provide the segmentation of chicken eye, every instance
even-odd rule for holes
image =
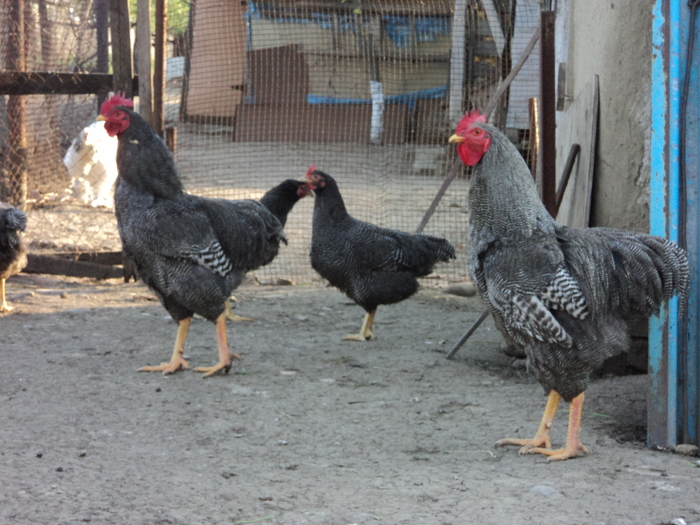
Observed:
[[[473,132],[473,134],[477,136],[481,134],[482,132],[482,130],[480,129],[475,129]]]

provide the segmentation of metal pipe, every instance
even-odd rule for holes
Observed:
[[[650,233],[668,238],[673,241],[678,241],[678,126],[679,104],[678,90],[670,79],[678,79],[680,48],[678,25],[680,21],[680,3],[673,0],[655,0],[652,13],[652,47],[655,51],[652,55],[651,104],[651,126]],[[678,441],[678,354],[679,348],[678,299],[674,298],[662,308],[659,315],[651,318],[649,324],[649,371],[651,379],[651,388],[647,410],[648,425],[647,446],[673,447]]]

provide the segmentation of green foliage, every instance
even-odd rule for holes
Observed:
[[[167,3],[168,33],[172,35],[179,35],[186,32],[188,25],[190,9],[193,0],[166,0]],[[129,0],[130,16],[132,23],[136,24],[138,0]],[[151,26],[154,27],[155,17],[155,0],[150,0]]]

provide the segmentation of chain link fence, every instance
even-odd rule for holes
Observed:
[[[539,0],[400,0],[381,2],[307,1],[169,0],[165,106],[166,127],[176,127],[175,160],[187,191],[204,196],[232,199],[257,198],[286,178],[301,178],[312,164],[336,177],[350,214],[359,219],[414,232],[456,157],[446,142],[465,109],[486,106],[501,80],[506,77],[539,24]],[[97,95],[8,95],[0,92],[0,199],[25,206],[30,220],[25,238],[32,252],[118,252],[120,244],[108,191],[114,176],[108,163],[113,146],[93,125],[98,106]],[[43,72],[76,73],[108,72],[107,0],[0,0],[0,68],[9,71]],[[272,264],[254,273],[261,282],[272,282],[281,278],[307,283],[317,278],[308,261],[313,198],[303,199],[290,214],[286,228],[289,243]],[[458,260],[438,268],[437,274],[454,281],[466,278],[467,182],[466,169],[451,185],[424,232],[448,238],[457,248]],[[531,150],[529,100],[540,92],[537,47],[500,101],[493,119],[527,155]],[[137,0],[131,0],[131,19],[135,20]]]

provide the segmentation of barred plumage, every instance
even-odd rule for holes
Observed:
[[[542,299],[546,306],[551,309],[564,309],[575,318],[584,319],[588,316],[588,310],[585,298],[582,293],[577,283],[571,276],[565,268],[559,268],[542,295]]]
[[[192,246],[193,250],[190,255],[192,259],[196,261],[201,265],[219,275],[224,277],[234,270],[233,266],[230,260],[226,255],[220,243],[216,240],[211,242],[208,246],[204,247]]]
[[[558,225],[542,205],[529,170],[513,145],[497,128],[478,122],[477,126],[490,134],[491,142],[488,151],[474,167],[470,184],[470,269],[478,289],[509,335],[525,347],[530,366],[546,389],[553,388],[568,401],[586,389],[589,374],[607,358],[627,349],[628,341],[624,320],[648,316],[658,311],[662,302],[678,294],[681,305],[685,302],[689,282],[687,258],[680,248],[666,239],[641,233],[605,228],[573,229]],[[545,308],[550,315],[543,314],[539,308]],[[557,325],[569,336],[565,339]],[[551,338],[543,337],[551,330]]]
[[[528,359],[528,366],[550,396],[538,432],[532,439],[510,438],[499,440],[497,444],[522,446],[521,453],[540,453],[557,460],[566,459],[587,451],[579,439],[580,419],[585,391],[591,372],[611,356],[627,350],[629,343],[627,320],[657,313],[662,303],[677,293],[682,309],[688,293],[689,279],[687,256],[679,247],[662,238],[639,233],[604,228],[572,229],[557,224],[542,205],[532,177],[521,155],[507,137],[475,111],[462,118],[450,142],[458,142],[457,151],[462,161],[473,167],[469,193],[470,221],[470,270],[480,294],[507,340],[523,346]],[[556,450],[551,450],[550,431],[555,413],[561,397],[572,404],[566,447]]]
[[[681,249],[664,239],[650,235],[606,228],[572,229],[557,224],[542,204],[530,172],[521,155],[507,137],[475,110],[463,116],[449,141],[458,143],[457,152],[464,163],[473,167],[469,190],[470,224],[469,242],[471,274],[499,329],[510,343],[523,345],[529,366],[548,394],[548,400],[538,431],[532,439],[502,438],[496,444],[521,446],[520,453],[546,454],[550,460],[563,460],[588,452],[579,439],[582,408],[590,373],[609,357],[627,350],[630,344],[626,320],[658,312],[662,303],[677,293],[682,309],[688,293],[689,278],[687,257]],[[551,449],[550,429],[561,398],[571,403],[569,425],[565,448]]]
[[[510,293],[510,299],[515,308],[509,309],[509,318],[516,329],[539,341],[547,343],[558,343],[569,348],[572,343],[570,337],[566,331],[559,323],[541,299],[534,295],[525,298],[516,293]]]

